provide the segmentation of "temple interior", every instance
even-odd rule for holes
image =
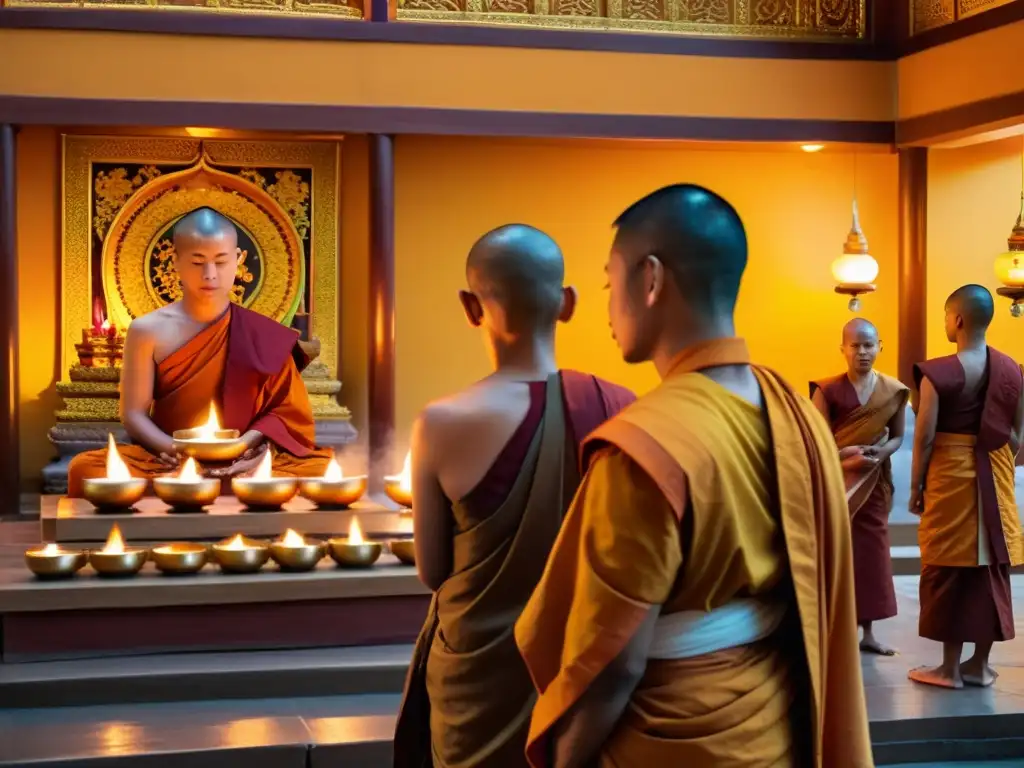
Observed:
[[[883,346],[876,368],[907,383],[914,363],[951,352],[943,329],[944,299],[965,282],[1000,290],[988,343],[1017,359],[1024,359],[1024,273],[1006,266],[1015,224],[1024,238],[1024,0],[707,3],[479,0],[217,0],[213,2],[0,0],[0,450],[0,765],[103,765],[125,755],[161,765],[389,766],[396,708],[429,593],[391,542],[414,536],[406,504],[385,492],[404,466],[411,424],[424,405],[487,375],[491,363],[459,303],[468,249],[483,232],[514,221],[550,232],[565,253],[566,281],[580,292],[575,318],[558,329],[558,363],[646,393],[659,382],[653,366],[625,364],[609,332],[604,272],[616,217],[631,201],[662,185],[684,181],[706,186],[732,201],[747,228],[750,254],[735,320],[755,359],[799,385],[841,372],[840,329],[855,313],[875,323]],[[297,499],[261,517],[232,502],[210,515],[173,515],[147,498],[137,509],[106,516],[67,494],[68,463],[75,454],[127,440],[117,410],[123,335],[132,320],[181,296],[170,267],[173,224],[198,206],[210,206],[234,222],[245,257],[236,276],[234,301],[295,329],[315,353],[302,373],[315,419],[317,445],[334,449],[346,475],[369,475],[366,498],[327,512]],[[893,458],[892,558],[901,613],[891,629],[903,655],[863,661],[876,764],[1022,765],[1024,760],[1024,657],[1019,641],[1001,646],[999,685],[956,698],[909,687],[905,669],[936,645],[916,637],[918,553],[915,517],[909,514],[910,440]],[[208,545],[236,534],[269,541],[291,528],[324,539],[346,535],[357,516],[367,539],[386,544],[373,570],[347,570],[340,554],[305,573],[202,574],[168,580],[148,564],[133,581],[95,579],[91,565],[68,581],[37,581],[24,567],[25,550],[45,544],[97,549],[118,529],[130,546],[182,541]],[[851,231],[864,237],[878,274],[845,279],[837,266]],[[1021,577],[1015,568],[1017,626],[1024,630]]]

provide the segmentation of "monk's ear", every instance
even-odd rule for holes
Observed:
[[[573,286],[566,286],[562,288],[562,302],[558,318],[559,321],[565,323],[569,322],[573,316],[576,308],[578,298],[578,294],[576,290]]]
[[[652,307],[657,301],[664,289],[665,281],[667,276],[665,266],[659,258],[653,255],[647,255],[642,264],[645,280],[645,303],[647,307]]]
[[[459,298],[467,318],[471,326],[478,327],[482,324],[483,316],[482,306],[477,296],[470,291],[461,290],[459,293]]]

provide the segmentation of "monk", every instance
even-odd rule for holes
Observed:
[[[525,743],[535,692],[514,640],[513,625],[539,579],[565,511],[579,483],[577,446],[584,436],[635,398],[629,391],[587,374],[559,370],[555,361],[555,328],[572,317],[576,302],[575,289],[564,286],[563,256],[554,239],[532,227],[513,223],[487,233],[470,250],[466,266],[468,289],[459,294],[469,324],[481,329],[494,372],[463,391],[428,405],[413,425],[411,454],[416,561],[421,581],[434,592],[429,615],[415,649],[395,737],[395,767],[526,767]]]
[[[230,297],[239,258],[236,229],[230,220],[210,208],[201,208],[180,219],[173,230],[174,260],[183,294],[181,299],[134,320],[126,334],[120,393],[120,417],[132,443],[118,449],[133,476],[150,479],[173,471],[181,461],[173,446],[172,432],[204,425],[213,402],[224,428],[239,430],[248,448],[241,458],[227,466],[203,467],[207,474],[226,478],[253,472],[267,449],[273,452],[273,472],[285,476],[322,476],[331,454],[315,447],[312,410],[300,372],[310,361],[298,344],[298,334],[276,321],[232,303]],[[105,448],[76,455],[69,467],[69,496],[81,496],[83,479],[105,476]]]
[[[839,450],[851,520],[857,619],[863,633],[859,650],[891,657],[896,651],[880,642],[873,633],[873,623],[896,616],[897,607],[892,571],[888,526],[893,494],[893,484],[890,457],[901,447],[905,429],[905,410],[910,390],[897,380],[876,371],[873,366],[882,346],[876,327],[868,320],[856,318],[844,325],[841,350],[847,362],[847,371],[833,378],[812,382],[810,386],[812,401],[831,426]]]
[[[745,341],[735,336],[734,311],[747,256],[747,238],[739,215],[725,199],[697,185],[679,184],[653,192],[621,213],[608,265],[610,326],[627,363],[654,362],[662,384],[591,433],[583,447],[586,471],[538,585],[516,626],[516,639],[538,692],[526,752],[531,766],[633,768],[669,766],[822,766],[844,768],[873,766],[859,660],[849,519],[842,472],[830,430],[811,403],[771,370],[752,364]]]
[[[986,344],[986,333],[995,312],[991,292],[979,285],[966,285],[951,293],[945,304],[946,338],[956,345],[957,353],[915,365],[914,375],[919,394],[913,451],[910,511],[921,516],[918,533],[921,556],[919,635],[943,644],[942,664],[910,670],[909,677],[916,682],[948,688],[992,685],[997,675],[988,662],[994,642],[1011,640],[1015,637],[1010,585],[1010,567],[1024,563],[1024,547],[1015,496],[1015,461],[1024,427],[1024,381],[1019,363]],[[974,656],[961,664],[963,643],[974,643]]]

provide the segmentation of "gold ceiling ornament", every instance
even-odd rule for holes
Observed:
[[[230,219],[258,246],[261,265],[260,278],[245,305],[254,310],[288,325],[298,305],[304,285],[305,263],[302,242],[291,219],[274,198],[249,179],[214,168],[204,152],[196,164],[183,170],[155,177],[139,188],[121,208],[110,225],[102,250],[103,287],[109,319],[119,328],[125,328],[131,320],[165,305],[175,297],[176,275],[164,241],[168,229],[181,217],[200,207],[210,207]],[[252,274],[244,260],[241,269],[243,282],[253,282]]]
[[[1007,251],[997,257],[995,263],[995,273],[1003,286],[996,290],[998,294],[1011,300],[1010,312],[1013,317],[1018,318],[1024,315],[1024,247],[1024,146],[1022,146],[1021,158],[1022,162],[1021,195],[1020,207],[1016,221],[1007,240]]]

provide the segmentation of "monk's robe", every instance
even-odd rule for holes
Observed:
[[[322,476],[331,452],[314,447],[315,428],[309,399],[300,371],[310,362],[298,344],[298,333],[265,316],[233,304],[226,313],[156,365],[152,421],[167,434],[205,424],[211,402],[216,403],[224,429],[258,430],[269,440],[273,454],[273,473],[283,476]],[[78,454],[69,466],[68,496],[81,496],[83,479],[106,476],[106,448]],[[118,446],[120,454],[134,477],[150,479],[168,472],[147,449],[135,444]]]
[[[397,725],[394,747],[395,768],[461,768],[525,766],[525,739],[535,693],[513,638],[513,626],[539,578],[565,511],[579,482],[577,447],[580,439],[635,398],[629,391],[588,375],[567,371],[531,386],[531,403],[526,417],[479,484],[451,507],[454,520],[453,572],[434,595],[425,624],[416,644]]]
[[[865,469],[844,471],[844,476],[851,523],[857,615],[858,624],[882,620],[898,615],[893,579],[888,524],[894,490],[890,459]],[[861,406],[857,393],[845,372],[833,378],[811,383],[811,396],[817,390],[821,392],[828,408],[829,420],[837,445],[841,449],[853,446],[878,446],[889,440],[887,425],[906,406],[910,389],[894,378],[878,373],[874,390],[866,403]]]
[[[957,355],[934,359],[914,366],[915,384],[927,377],[938,394],[938,413],[935,440],[925,479],[924,504],[918,530],[921,558],[919,635],[928,639],[949,643],[1006,641],[1015,636],[1010,588],[1010,567],[1024,563],[1024,547],[1015,496],[1015,456],[1010,441],[1023,384],[1021,367],[1008,356],[989,346],[986,379],[976,395],[964,395],[965,373]]]
[[[552,730],[629,642],[653,606],[661,606],[644,673],[620,719],[605,741],[596,764],[603,767],[684,766],[825,766],[832,768],[872,766],[855,619],[850,529],[841,468],[829,428],[813,406],[771,370],[753,366],[766,404],[762,411],[698,372],[708,366],[750,363],[746,345],[740,338],[698,344],[681,353],[660,385],[595,431],[582,449],[589,466],[535,591],[516,625],[516,639],[539,694],[532,717],[526,754],[533,768],[550,765]]]

